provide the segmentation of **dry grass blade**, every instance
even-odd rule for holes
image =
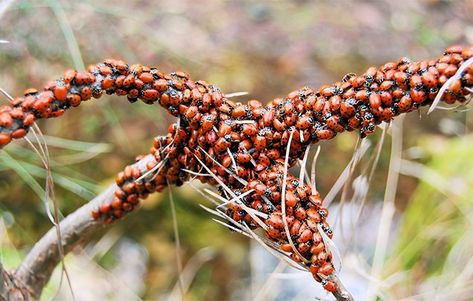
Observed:
[[[339,203],[337,210],[336,217],[334,223],[333,223],[335,228],[338,223],[340,226],[340,233],[344,234],[343,224],[340,218],[343,214],[343,208],[347,201],[348,190],[355,170],[356,163],[352,165],[350,161],[350,167],[348,175],[343,186],[341,195]],[[360,146],[360,138],[358,137],[356,141],[355,146],[353,151],[353,155],[354,157],[356,153]]]
[[[75,295],[72,287],[72,283],[67,269],[64,260],[65,254],[63,245],[61,244],[62,238],[61,229],[59,223],[60,222],[59,218],[60,214],[54,193],[54,183],[50,166],[50,157],[47,143],[44,138],[44,136],[38,125],[34,123],[32,128],[32,132],[35,137],[37,141],[41,151],[46,160],[45,168],[47,172],[46,180],[45,199],[45,204],[48,214],[51,220],[51,215],[49,207],[49,200],[51,200],[53,205],[53,209],[54,215],[52,221],[56,229],[57,236],[58,242],[58,252],[60,256],[61,260],[62,272],[60,280],[59,287],[60,289],[63,279],[64,274],[73,300],[75,300]],[[59,293],[59,290],[56,292]]]
[[[237,166],[234,156],[230,150],[231,149],[227,148],[227,153],[228,153],[230,158],[232,162],[232,165],[234,169],[234,171],[237,171]]]
[[[384,200],[378,229],[375,252],[371,272],[371,276],[376,279],[380,279],[382,275],[383,265],[388,248],[389,235],[395,210],[394,204],[398,181],[401,162],[402,144],[402,117],[393,122],[392,131],[392,141],[390,162]],[[370,281],[367,293],[367,300],[375,300],[379,289],[379,284],[374,281]]]
[[[246,236],[250,238],[253,238],[250,234],[246,232],[246,228],[240,223],[236,221],[222,212],[220,211],[211,209],[201,204],[199,204],[200,207],[211,214],[224,219],[234,225],[234,226],[227,224],[222,221],[212,218],[214,221],[228,228]]]
[[[359,204],[358,209],[354,217],[351,221],[351,227],[350,236],[346,238],[346,245],[351,246],[353,242],[357,240],[358,231],[356,231],[360,224],[360,218],[362,214],[366,204],[368,193],[376,168],[378,164],[381,153],[384,143],[387,130],[389,124],[383,124],[383,126],[380,126],[382,130],[380,138],[376,144],[375,151],[372,155],[368,162],[366,169],[361,172],[361,175],[354,179],[352,184],[353,188],[353,195],[352,199],[354,204]],[[343,258],[350,250],[349,248],[345,248]],[[366,174],[369,169],[369,174],[366,178]]]
[[[375,171],[378,164],[381,153],[384,143],[386,135],[387,129],[387,125],[386,125],[382,127],[382,131],[381,136],[377,143],[376,148],[376,150],[373,158],[372,159],[373,162],[371,166],[367,184],[367,189],[369,189],[371,183],[374,176]],[[360,206],[355,218],[355,226],[357,225],[367,200],[367,192],[362,199]]]
[[[43,199],[46,211],[51,222],[56,225],[58,222],[58,216],[57,205],[55,201],[54,194],[54,182],[52,178],[50,164],[50,159],[49,152],[47,144],[44,139],[43,135],[36,123],[32,127],[32,133],[39,147],[41,154],[37,154],[42,156],[44,164],[45,169],[47,174],[46,178],[45,191],[45,198]],[[49,206],[49,200],[52,200],[54,213],[53,215]]]
[[[210,174],[206,174],[195,172],[194,171],[183,168],[181,168],[181,170],[192,175],[196,176],[211,177],[211,175]]]
[[[209,195],[213,196],[221,202],[225,203],[228,200],[223,198],[219,195],[210,190],[206,189],[203,190],[208,193],[206,194],[196,187],[189,182],[188,182],[191,187],[193,189],[215,205],[216,205],[216,210],[211,209],[201,204],[199,204],[201,208],[202,208],[212,214],[222,218],[230,222],[240,229],[244,229],[242,225],[234,220],[230,217],[218,209],[223,204],[216,201],[212,198]]]
[[[79,46],[64,10],[61,4],[58,0],[49,0],[47,1],[58,21],[67,43],[68,48],[73,60],[76,69],[81,71],[85,70],[85,66],[80,50]]]
[[[310,151],[310,144],[306,149],[304,155],[303,160],[298,160],[300,168],[299,181],[300,183],[304,183],[304,179],[306,179],[307,175],[306,168],[306,164],[308,159],[308,155]]]
[[[282,218],[287,239],[293,250],[296,255],[305,263],[310,263],[307,259],[303,257],[295,246],[290,233],[286,213],[286,193],[287,181],[288,167],[290,150],[293,137],[294,131],[291,131],[290,134],[286,150],[284,165],[284,169],[283,180],[281,191],[282,191],[281,196],[281,206]]]
[[[316,173],[315,169],[316,165],[321,149],[320,144],[317,148],[316,154],[315,155],[312,161],[311,168],[311,175],[310,180],[312,191],[316,192]]]
[[[233,122],[235,122],[235,124],[243,125],[241,124],[251,124],[256,122],[253,120],[237,120]]]
[[[253,192],[255,190],[251,190],[243,194],[237,196],[233,194],[232,195],[233,199],[226,199],[212,191],[207,189],[203,190],[218,199],[223,203],[217,206],[217,210],[218,209],[224,205],[225,205],[230,202],[234,201],[239,205],[241,206],[244,211],[248,214],[257,222],[260,227],[266,230],[267,230],[267,225],[257,216],[260,216],[265,219],[269,218],[268,217],[267,215],[245,205],[240,199],[249,194]]]
[[[225,95],[226,98],[230,98],[244,96],[250,94],[247,92],[236,92],[232,93],[226,94]]]
[[[253,300],[258,301],[264,301],[267,294],[273,286],[278,274],[283,272],[286,267],[286,265],[284,261],[280,261],[276,267],[270,275],[266,280],[264,284],[261,287],[256,295]]]
[[[213,203],[213,204],[217,206],[220,204],[214,200],[207,195],[194,185],[190,182],[189,181],[189,186],[195,191],[201,195],[206,199]]]
[[[184,300],[184,296],[180,290],[186,292],[188,291],[197,272],[203,264],[211,260],[215,257],[215,252],[209,248],[205,248],[200,250],[191,258],[190,258],[181,274],[180,278],[180,283],[176,284],[173,288],[170,295],[167,299],[167,301],[175,301]]]
[[[473,57],[464,62],[463,63],[457,71],[454,76],[453,76],[445,82],[445,83],[441,88],[438,93],[429,109],[427,114],[429,114],[434,111],[446,91],[455,80],[460,79],[463,72],[464,71],[472,64],[473,64]]]
[[[459,199],[462,199],[468,203],[469,199],[465,197],[465,195],[461,193],[456,189],[454,185],[450,185],[451,181],[434,170],[420,163],[410,161],[406,160],[401,160],[401,164],[399,167],[399,172],[404,175],[412,176],[430,184],[433,187],[440,192],[446,195],[450,194],[453,195]],[[446,200],[451,202],[466,219],[473,225],[473,220],[469,217],[470,213],[463,208],[458,202],[457,198],[446,198]]]
[[[167,156],[155,166],[151,169],[146,172],[141,176],[134,181],[137,182],[141,181],[147,177],[151,174],[154,173],[152,180],[159,173],[166,162],[167,162],[168,158]]]
[[[219,210],[214,210],[207,207],[201,204],[199,204],[200,207],[211,214],[224,219],[225,220],[229,221],[230,223],[234,225],[234,226],[227,224],[219,220],[213,218],[214,221],[225,226],[226,227],[250,238],[252,238],[252,236],[248,233],[246,233],[246,229],[244,228],[242,224],[237,222],[229,216]],[[190,185],[194,190],[213,203],[217,206],[220,204],[214,200],[204,193],[199,189],[193,185],[191,183]]]
[[[324,205],[327,207],[330,205],[344,185],[348,179],[352,170],[358,163],[361,158],[366,152],[369,148],[371,144],[368,140],[364,139],[366,140],[362,140],[360,147],[355,151],[350,161],[341,174],[329,192],[325,197],[324,201]]]
[[[208,199],[217,204],[217,210],[213,210],[202,205],[199,205],[205,210],[232,223],[234,226],[226,224],[218,220],[213,219],[219,223],[246,236],[254,239],[272,254],[285,261],[295,268],[307,271],[308,268],[299,263],[294,262],[288,255],[279,251],[279,247],[272,242],[260,237],[244,223],[237,222],[218,209],[223,204],[218,204],[198,189],[194,187],[197,190]],[[258,215],[262,215],[263,218],[267,219],[269,217],[260,212],[248,207],[242,202],[238,200],[253,191],[251,190],[241,195],[235,195],[230,188],[225,185],[217,176],[213,174],[207,166],[196,156],[195,157],[201,165],[220,185],[223,189],[224,192],[231,196],[227,199],[208,189],[203,189],[207,193],[225,204],[231,201],[238,201],[238,203],[253,219],[262,228],[266,231],[267,227],[263,221],[259,219]]]
[[[51,146],[64,149],[77,151],[79,153],[70,154],[59,156],[55,156],[54,162],[50,162],[50,166],[63,166],[75,164],[83,162],[91,159],[101,154],[108,152],[112,149],[111,145],[104,143],[92,143],[74,140],[67,139],[51,136],[43,135],[43,141],[45,141],[50,148]]]
[[[464,102],[459,104],[459,105],[452,107],[446,107],[439,105],[438,105],[436,109],[441,110],[451,111],[458,112],[468,112],[472,110],[473,108],[468,106],[471,102],[473,98],[473,90],[469,88],[465,88],[470,94],[466,96],[467,98],[468,99]]]
[[[283,253],[280,251],[273,245],[264,240],[260,237],[252,230],[247,226],[249,225],[244,224],[245,229],[246,227],[247,232],[251,234],[252,238],[254,239],[261,245],[270,253],[274,256],[282,260],[283,260],[291,266],[299,270],[306,271],[308,270],[308,268],[300,263],[298,263],[292,260],[287,254]]]
[[[244,147],[241,148],[244,153],[248,155],[250,155],[250,161],[253,166],[256,167],[256,165],[257,165],[255,160],[254,159]]]
[[[54,184],[51,173],[49,152],[47,146],[47,144],[44,140],[42,133],[36,123],[35,123],[31,129],[31,131],[34,137],[36,142],[38,143],[39,149],[27,138],[25,138],[26,140],[37,154],[43,164],[46,171],[46,180],[44,198],[42,198],[46,213],[51,222],[56,226],[58,222],[51,211],[49,204],[50,196],[54,189],[53,186]],[[0,92],[11,101],[13,101],[13,97],[6,91],[0,87]],[[57,209],[56,205],[54,202],[54,197],[52,197],[55,212]]]
[[[216,209],[220,209],[222,207],[226,207],[227,204],[231,202],[235,202],[241,206],[242,206],[245,211],[250,211],[254,214],[262,217],[266,219],[268,218],[268,215],[262,212],[256,210],[245,205],[241,200],[242,199],[253,192],[254,192],[254,188],[244,193],[239,195],[235,198],[230,199],[226,199],[208,189],[204,189],[204,191],[205,191],[221,201],[222,201],[222,204],[218,205]]]
[[[178,275],[178,281],[180,292],[181,299],[184,298],[185,291],[186,291],[182,277],[183,268],[181,258],[181,245],[178,225],[175,204],[171,186],[168,182],[168,187],[172,219],[174,236],[175,240],[176,250],[175,248],[176,254],[176,260]],[[177,289],[176,292],[177,294]]]
[[[212,218],[212,220],[226,227],[231,230],[243,235],[249,238],[251,238],[253,237],[242,230],[235,227],[229,224],[214,218]]]
[[[220,185],[224,190],[225,192],[229,193],[232,197],[233,198],[237,198],[237,194],[236,196],[231,189],[223,183],[221,179],[217,176],[194,154],[195,159],[201,164],[201,166],[205,168],[208,173],[212,175],[212,176]],[[254,221],[258,223],[258,225],[262,227],[263,229],[267,229],[267,227],[252,211],[248,210],[245,211],[252,217]],[[245,209],[246,205],[242,204],[239,205],[244,209]]]
[[[334,263],[335,270],[340,273],[342,266],[342,257],[339,250],[334,243],[333,240],[328,237],[323,229],[322,229],[320,224],[317,224],[317,228],[325,244],[327,245],[329,250],[330,250],[334,257],[333,261]],[[336,266],[335,262],[336,263],[338,264]]]
[[[47,215],[51,222],[55,226],[58,241],[57,245],[60,258],[61,258],[62,272],[60,280],[59,287],[61,287],[63,278],[62,276],[65,275],[73,300],[75,300],[75,297],[70,277],[65,265],[64,258],[64,252],[63,245],[60,243],[62,240],[61,230],[59,224],[59,219],[60,213],[54,195],[54,183],[50,166],[50,157],[47,143],[44,138],[44,136],[37,124],[35,122],[31,128],[31,131],[39,147],[39,150],[27,139],[29,143],[40,158],[46,171],[46,178],[44,194],[43,202]],[[13,101],[13,97],[3,89],[0,88],[0,92],[4,94],[10,101]],[[53,207],[53,214],[49,205],[50,199],[52,201]],[[58,289],[57,293],[59,293]]]
[[[15,171],[22,180],[30,186],[30,187],[41,200],[45,193],[43,188],[34,178],[27,169],[23,166],[16,160],[9,155],[7,151],[1,150],[0,153],[1,154],[0,159],[4,165],[10,168]]]
[[[50,159],[48,147],[43,135],[36,123],[35,122],[31,130],[33,135],[35,139],[39,146],[39,150],[32,144],[30,140],[26,138],[27,141],[40,158],[42,162],[47,173],[46,177],[45,192],[45,197],[43,200],[45,207],[46,212],[51,222],[56,226],[58,223],[58,212],[57,205],[54,200],[54,182],[52,178],[50,166]],[[11,101],[13,101],[13,97],[8,93],[5,90],[1,89],[1,92]],[[53,201],[54,215],[53,215],[49,206],[49,202],[50,198]],[[60,240],[60,230],[58,230],[58,235]]]
[[[235,174],[235,173],[231,171],[227,168],[222,165],[221,163],[216,160],[202,148],[199,145],[198,149],[204,152],[205,155],[209,158],[215,163],[221,167],[228,173],[231,175],[241,183],[241,184],[246,185],[248,184],[248,182]],[[232,160],[234,160],[234,159],[230,151],[229,152],[230,156]],[[233,161],[233,162],[235,165],[235,172],[236,170],[236,163]]]

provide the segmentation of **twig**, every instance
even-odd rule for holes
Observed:
[[[355,301],[355,299],[354,298],[344,286],[343,284],[337,276],[334,276],[330,279],[336,283],[337,290],[331,294],[335,297],[337,301]]]
[[[50,278],[55,268],[61,259],[58,249],[58,241],[55,228],[51,228],[34,246],[28,254],[20,266],[13,275],[16,281],[26,288],[29,292],[32,298],[39,299],[43,288]],[[105,224],[98,220],[94,220],[91,215],[92,211],[103,203],[113,201],[116,184],[111,185],[103,192],[86,204],[65,218],[60,223],[62,233],[61,242],[65,255],[76,247],[81,246],[88,242],[91,234],[103,228]],[[142,170],[146,170],[146,163],[154,161],[154,156],[148,155],[134,165]]]
[[[13,276],[4,269],[2,264],[0,261],[0,301],[27,301],[31,299],[27,290],[19,285]]]
[[[1,262],[0,263],[0,300],[2,300],[6,299],[7,287],[6,288],[4,273],[6,273]]]

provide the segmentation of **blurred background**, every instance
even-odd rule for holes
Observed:
[[[60,77],[67,68],[84,69],[86,65],[112,58],[156,66],[167,72],[186,70],[194,80],[201,79],[218,86],[226,93],[249,92],[236,99],[242,102],[255,98],[265,102],[306,85],[314,88],[337,81],[348,72],[361,73],[369,67],[406,56],[414,60],[437,57],[451,44],[473,44],[473,0],[355,1],[275,1],[194,1],[190,0],[132,1],[1,0],[0,6],[0,87],[15,97],[28,87],[42,87],[47,81]],[[473,161],[470,156],[473,144],[471,112],[463,107],[452,111],[438,110],[428,116],[425,109],[419,114],[410,114],[391,131],[387,131],[373,178],[369,185],[367,180],[382,134],[381,130],[369,138],[370,144],[343,191],[335,196],[331,206],[331,220],[335,227],[335,242],[343,258],[341,278],[359,301],[376,295],[380,300],[472,300],[473,294],[473,221]],[[178,300],[180,292],[177,282],[179,275],[186,279],[185,300],[332,300],[308,275],[289,269],[252,241],[212,221],[210,215],[198,206],[209,203],[190,186],[172,190],[176,207],[181,249],[177,253],[168,191],[151,196],[138,211],[97,236],[90,245],[69,255],[66,260],[77,300]],[[165,133],[171,119],[158,107],[138,103],[131,105],[124,99],[106,96],[70,111],[63,118],[38,122],[49,147],[56,199],[62,213],[66,215],[85,203],[113,182],[115,174],[139,154],[147,153],[154,136]],[[0,152],[0,261],[8,268],[15,268],[31,247],[51,226],[42,204],[46,173],[39,158],[24,141],[16,141]],[[352,157],[357,140],[356,133],[344,133],[332,141],[322,143],[317,166],[317,188],[327,196]],[[66,284],[59,288],[60,269],[43,292],[43,300],[73,300]],[[176,253],[183,261],[184,271],[178,273]],[[387,183],[388,172],[391,180],[399,176],[397,186]],[[0,94],[0,103],[7,103],[7,98]]]

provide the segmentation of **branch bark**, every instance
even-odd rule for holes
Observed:
[[[5,275],[3,275],[7,272],[3,269],[3,266],[1,262],[0,263],[0,301],[2,301],[6,299],[7,287],[6,283],[5,282]]]
[[[356,300],[354,298],[346,288],[345,288],[343,284],[337,276],[334,276],[331,280],[335,282],[337,287],[337,290],[331,294],[335,297],[337,301],[352,301]]]
[[[8,301],[12,300],[17,301],[27,301],[31,300],[30,295],[26,288],[19,284],[15,277],[13,276],[4,269],[2,264],[0,261],[0,301]]]

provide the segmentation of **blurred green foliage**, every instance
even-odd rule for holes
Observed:
[[[471,254],[473,254],[473,241],[470,234],[472,223],[473,204],[471,200],[473,193],[473,164],[470,151],[473,144],[473,136],[469,135],[457,139],[453,139],[440,143],[439,139],[420,139],[419,144],[429,158],[425,165],[415,166],[419,176],[420,182],[413,194],[409,204],[403,214],[396,246],[392,254],[390,272],[408,271],[410,276],[405,278],[404,286],[414,291],[415,285],[424,279],[434,276],[441,276],[443,286],[454,286],[455,282],[462,272],[471,269]]]

